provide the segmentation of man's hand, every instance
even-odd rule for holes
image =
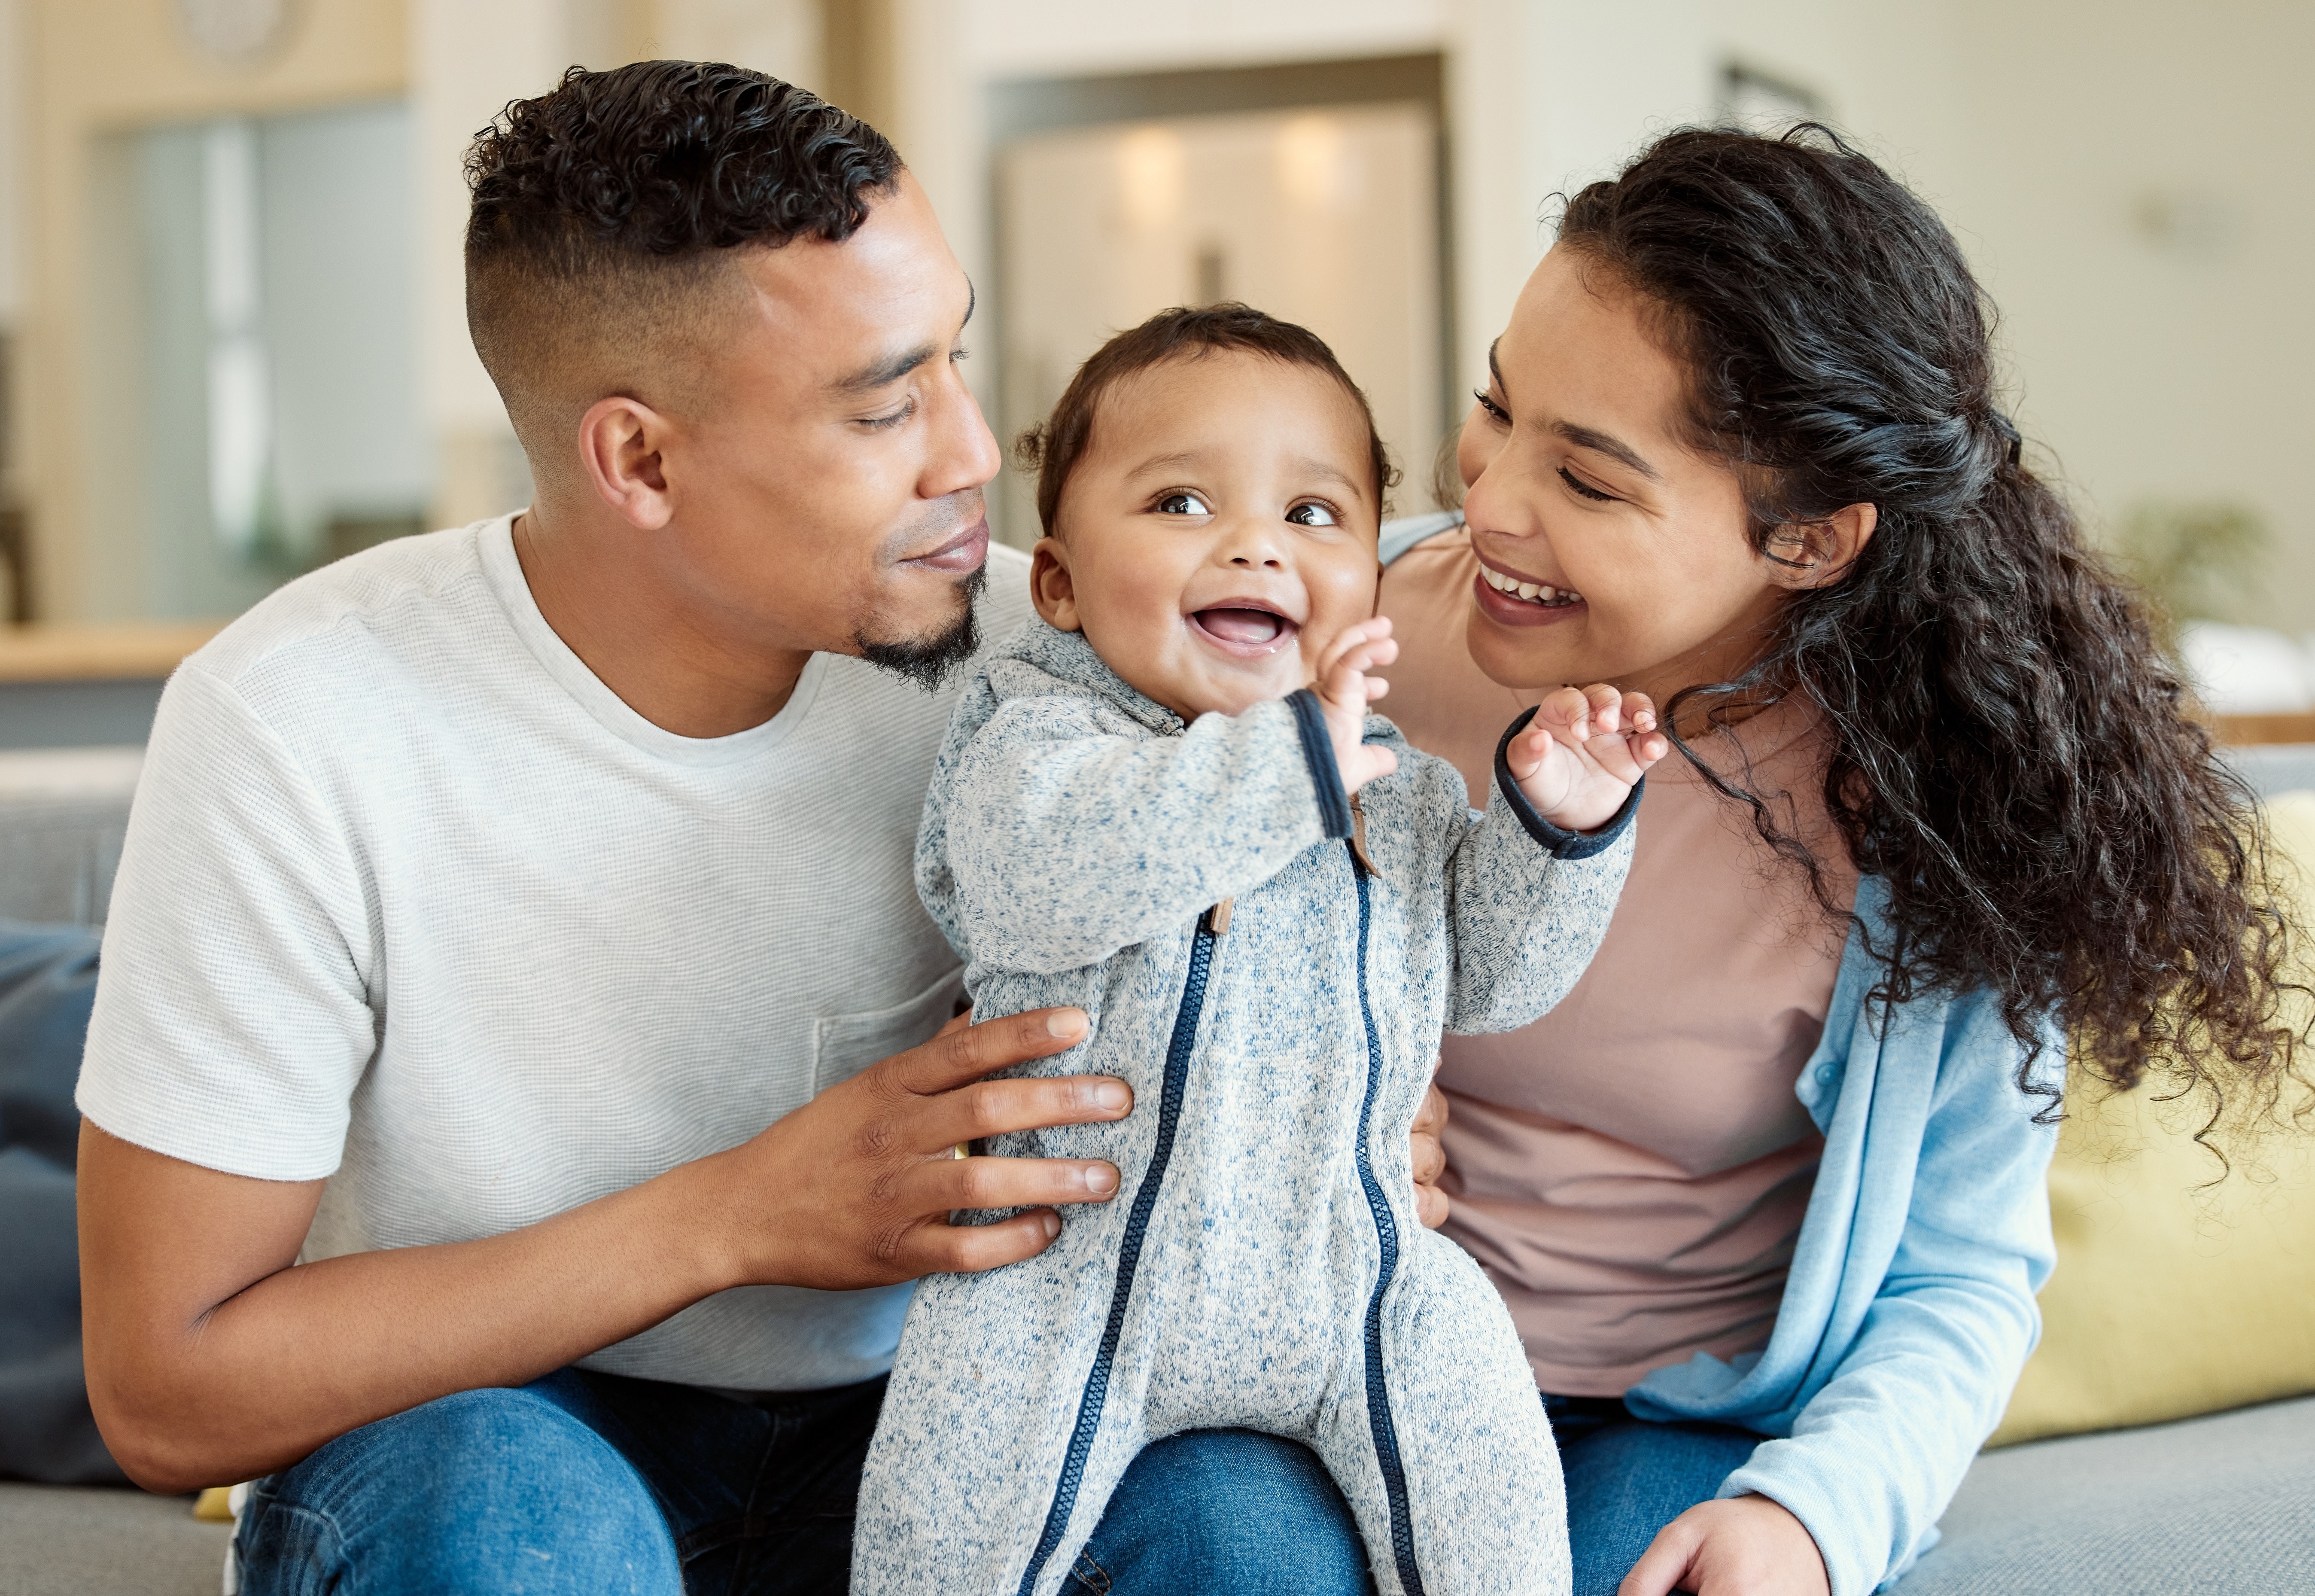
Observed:
[[[1388,693],[1388,682],[1365,673],[1397,660],[1398,650],[1388,618],[1378,616],[1345,629],[1326,646],[1316,663],[1314,687],[1322,705],[1345,793],[1353,794],[1370,781],[1392,773],[1397,767],[1396,755],[1388,749],[1367,745],[1362,740],[1368,705]]]
[[[1447,1165],[1442,1139],[1450,1111],[1447,1099],[1435,1084],[1429,1088],[1415,1121],[1412,1132],[1412,1162],[1418,1221],[1425,1228],[1435,1229],[1443,1225],[1450,1212],[1450,1201],[1440,1184]]]
[[[1505,754],[1510,772],[1524,795],[1544,819],[1570,831],[1588,832],[1611,820],[1644,773],[1669,751],[1669,741],[1659,732],[1653,702],[1644,694],[1626,694],[1604,684],[1583,688],[1564,687],[1544,697],[1530,724],[1512,741]]]
[[[1059,1232],[1052,1204],[1104,1201],[1118,1186],[1114,1167],[1094,1160],[954,1159],[955,1144],[1014,1130],[1122,1119],[1131,1105],[1124,1082],[1096,1076],[986,1081],[998,1068],[1058,1053],[1086,1034],[1085,1015],[1052,1009],[951,1033],[874,1065],[740,1145],[521,1228],[471,1242],[386,1248],[297,1265],[324,1183],[265,1181],[204,1168],[83,1127],[78,1187],[85,1368],[91,1404],[111,1451],[137,1483],[164,1493],[253,1478],[288,1465],[346,1431],[457,1390],[521,1384],[637,1334],[718,1290],[754,1282],[844,1288],[900,1281],[928,1271],[984,1269],[1036,1254]],[[950,1227],[949,1210],[1018,1205],[1030,1210],[992,1227]]]
[[[841,1290],[891,1283],[933,1272],[974,1272],[1034,1255],[1058,1235],[1061,1220],[1051,1204],[1105,1201],[1117,1192],[1118,1171],[1106,1162],[954,1156],[959,1145],[1007,1132],[1122,1119],[1132,1106],[1129,1086],[1116,1077],[1076,1076],[986,1081],[998,1068],[1061,1051],[1087,1035],[1087,1017],[1077,1009],[1053,1008],[970,1025],[953,1023],[930,1042],[885,1060],[827,1091],[723,1157],[733,1165],[717,1215],[727,1232],[735,1283],[773,1282]],[[1028,1210],[991,1226],[951,1226],[950,1211],[1004,1208]],[[797,1168],[815,1173],[804,1190],[794,1190]]]
[[[1828,1596],[1829,1578],[1823,1556],[1808,1530],[1789,1511],[1765,1496],[1752,1494],[1697,1504],[1665,1526],[1619,1587],[1619,1596],[1664,1596],[1676,1590],[1698,1596]]]

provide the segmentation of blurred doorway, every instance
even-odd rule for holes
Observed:
[[[391,101],[282,115],[230,118],[143,129],[102,138],[95,162],[99,276],[93,282],[87,503],[101,561],[97,613],[158,620],[233,616],[288,578],[383,538],[421,529],[432,487],[432,457],[420,420],[409,109]]]
[[[1429,469],[1441,440],[1460,412],[1445,388],[1451,337],[1442,286],[1449,277],[1438,58],[1420,58],[999,85],[992,98],[998,279],[994,320],[1002,354],[997,421],[1004,441],[1045,417],[1080,362],[1111,334],[1170,306],[1239,300],[1309,327],[1327,341],[1366,392],[1404,479],[1394,498],[1399,513],[1429,509]],[[1038,536],[1032,487],[1008,466],[995,508],[999,536],[1024,547]]]

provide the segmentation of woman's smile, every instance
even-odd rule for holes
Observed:
[[[1586,607],[1583,595],[1572,590],[1532,581],[1496,568],[1482,559],[1474,586],[1474,603],[1486,616],[1507,625],[1525,627],[1550,625],[1574,617]]]

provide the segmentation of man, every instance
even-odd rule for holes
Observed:
[[[840,1591],[854,1493],[911,1277],[1023,1259],[1058,1234],[1057,1206],[1111,1197],[1109,1165],[952,1157],[959,1143],[1015,1129],[1120,1118],[1131,1107],[1113,1078],[983,1079],[1078,1040],[1085,1016],[1054,1010],[955,1030],[956,961],[917,904],[909,865],[918,807],[950,697],[923,690],[1027,612],[1023,562],[989,550],[981,496],[998,454],[955,365],[972,295],[915,182],[875,132],[790,86],[732,67],[661,62],[568,77],[480,137],[470,157],[469,321],[532,465],[537,498],[523,514],[385,547],[290,585],[186,663],[164,696],[121,867],[82,1086],[81,1217],[90,1397],[114,1454],[139,1482],[164,1491],[258,1477],[238,1538],[245,1591]],[[1359,1590],[1365,1577],[1345,1508],[1308,1453],[1264,1437],[1182,1436],[1144,1454],[1074,1577],[1094,1589]],[[951,1228],[953,1209],[1020,1208],[1002,1224]]]

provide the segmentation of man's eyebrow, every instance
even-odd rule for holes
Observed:
[[[1575,446],[1610,456],[1651,482],[1663,482],[1662,474],[1636,450],[1613,436],[1591,428],[1563,421],[1553,422],[1550,430]]]
[[[928,341],[894,353],[836,382],[832,386],[839,394],[853,395],[873,391],[897,381],[941,354],[939,347]],[[977,288],[968,277],[968,306],[963,322],[969,324],[977,304]]]
[[[866,393],[890,385],[937,357],[941,351],[938,345],[926,342],[888,356],[834,383],[831,386],[838,393],[848,395]]]

